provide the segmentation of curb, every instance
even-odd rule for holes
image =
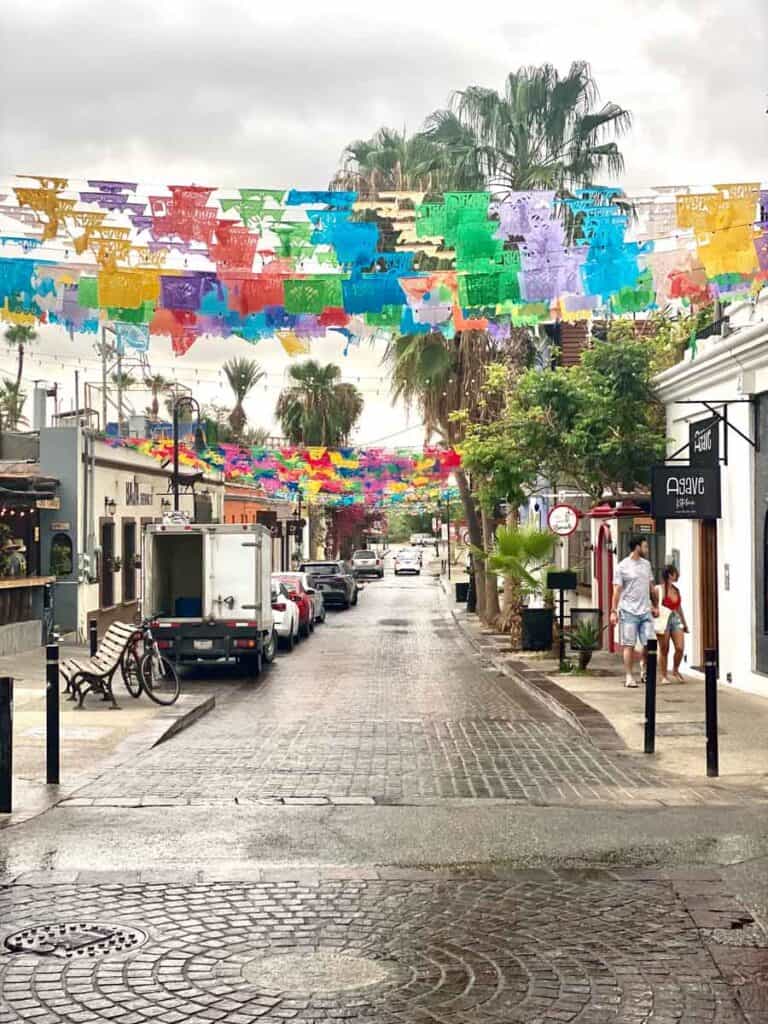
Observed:
[[[42,782],[33,786],[33,798],[28,802],[33,805],[0,816],[0,834],[4,830],[36,818],[73,797],[79,790],[95,781],[108,771],[118,767],[161,744],[189,727],[215,707],[215,694],[199,698],[184,693],[171,708],[160,708],[157,714],[135,734],[127,736],[110,755],[90,772],[73,777],[67,783],[56,786],[49,786]]]

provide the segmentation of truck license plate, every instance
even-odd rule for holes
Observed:
[[[213,646],[213,640],[194,640],[194,650],[211,650]]]

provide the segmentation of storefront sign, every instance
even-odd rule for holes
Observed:
[[[654,518],[650,517],[638,517],[633,519],[632,524],[633,531],[637,533],[656,533],[656,523]]]
[[[575,532],[578,527],[580,515],[577,509],[570,505],[566,504],[556,504],[549,510],[547,522],[550,530],[558,536],[568,536]]]
[[[72,528],[70,522],[53,522],[49,525],[52,532],[63,532],[68,531]]]
[[[700,466],[667,466],[652,467],[652,509],[654,517],[665,519],[718,519],[721,515],[720,467]]]
[[[37,499],[35,506],[38,510],[61,510],[61,501],[60,497],[54,497],[49,499]]]
[[[719,463],[719,421],[716,417],[710,419],[689,424],[690,460],[691,466],[708,466],[717,467]]]

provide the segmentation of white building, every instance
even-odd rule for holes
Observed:
[[[730,332],[698,342],[696,354],[658,376],[657,389],[667,409],[668,458],[681,449],[678,459],[689,460],[690,425],[713,420],[713,409],[728,422],[718,422],[713,440],[720,448],[722,515],[719,520],[666,520],[666,557],[680,566],[680,587],[691,634],[687,639],[688,667],[701,667],[705,648],[718,648],[720,680],[768,697],[768,297],[761,304],[744,303],[730,310]]]

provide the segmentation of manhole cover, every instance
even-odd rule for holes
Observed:
[[[311,953],[277,955],[255,959],[248,962],[242,968],[243,977],[256,987],[273,993],[328,994],[371,988],[399,978],[399,970],[396,964],[369,959],[363,956],[325,951],[316,951]]]
[[[19,931],[7,937],[3,945],[13,953],[27,953],[64,958],[72,958],[77,956],[102,957],[111,953],[135,949],[146,941],[147,935],[137,928],[79,923],[54,923]]]

